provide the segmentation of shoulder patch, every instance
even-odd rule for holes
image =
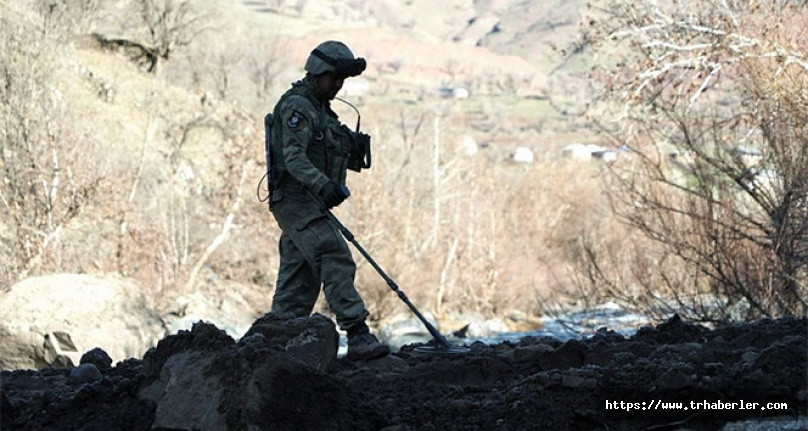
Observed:
[[[298,129],[301,125],[305,123],[306,119],[302,114],[296,111],[293,111],[291,116],[287,119],[287,126],[291,129]]]

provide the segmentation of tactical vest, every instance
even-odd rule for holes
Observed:
[[[346,168],[354,168],[348,164],[354,135],[345,125],[340,125],[336,115],[329,108],[327,113],[321,107],[321,103],[313,94],[308,84],[303,81],[297,81],[281,98],[273,110],[272,121],[271,151],[272,165],[270,169],[270,177],[274,182],[271,187],[276,188],[289,182],[297,183],[297,181],[287,173],[283,157],[283,127],[280,109],[285,99],[296,95],[301,96],[310,101],[315,108],[320,108],[317,120],[311,119],[313,129],[312,137],[307,147],[306,154],[313,165],[331,179],[341,184],[345,184]]]

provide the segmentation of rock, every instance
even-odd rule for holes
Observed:
[[[98,381],[102,379],[102,375],[98,368],[93,364],[89,363],[85,363],[71,369],[68,379],[68,384],[77,385],[94,382]]]
[[[378,334],[379,338],[395,352],[403,346],[416,343],[425,343],[429,341],[433,338],[422,322],[416,317],[410,314],[395,317],[380,329]],[[440,331],[439,321],[429,312],[427,311],[422,313],[427,321],[428,321]]]
[[[496,318],[486,318],[480,313],[465,312],[453,317],[454,320],[466,323],[462,329],[462,337],[476,338],[481,338],[492,337],[498,334],[511,331],[509,327],[504,319]]]
[[[158,384],[160,391],[154,391],[153,387],[144,392],[144,397],[157,403],[153,427],[160,429],[190,430],[228,430],[225,418],[218,410],[223,395],[218,374],[211,375],[205,372],[213,366],[216,359],[214,355],[207,355],[197,352],[182,352],[170,356],[163,366]]]
[[[394,425],[392,426],[385,427],[379,430],[380,431],[411,431],[414,429],[406,425]]]
[[[317,313],[307,318],[296,318],[289,316],[280,316],[269,313],[253,323],[252,327],[248,330],[243,339],[259,334],[263,336],[265,345],[273,346],[277,350],[282,350],[291,357],[316,370],[320,371],[336,359],[338,348],[339,339],[334,322],[322,315]]]
[[[397,356],[389,355],[373,359],[365,362],[363,365],[369,369],[381,371],[390,371],[399,372],[404,371],[409,367],[405,361]]]
[[[5,314],[0,322],[0,369],[28,369],[55,366],[69,367],[79,363],[80,353],[94,346],[102,347],[114,361],[140,356],[166,334],[162,320],[155,311],[147,307],[144,297],[136,283],[127,279],[74,274],[58,274],[25,279],[12,286],[8,292],[0,297],[0,307]]]
[[[669,345],[664,345],[658,348],[650,357],[664,361],[668,361],[673,363],[682,362],[689,362],[698,363],[703,356],[701,351],[702,347],[699,343],[689,342],[685,342],[681,343]]]
[[[174,301],[172,314],[178,316],[168,320],[169,333],[174,334],[181,330],[188,330],[199,320],[215,325],[234,338],[239,338],[243,336],[257,317],[262,316],[262,311],[269,308],[269,295],[259,295],[249,287],[230,281],[220,280],[215,283],[216,292],[197,292],[179,297]]]
[[[568,388],[573,388],[592,389],[597,386],[597,380],[590,378],[573,374],[562,374],[561,381],[561,385]]]
[[[657,330],[661,333],[661,340],[665,342],[674,343],[678,343],[690,341],[702,341],[704,334],[708,331],[705,327],[684,322],[678,314],[675,314],[665,322],[657,326]]]
[[[622,429],[659,429],[686,425],[687,429],[762,429],[804,429],[806,413],[806,369],[804,356],[808,319],[784,320],[739,326],[722,338],[734,340],[729,353],[719,355],[704,346],[715,341],[721,329],[691,331],[686,323],[678,329],[652,328],[632,338],[598,337],[564,342],[547,337],[532,337],[491,346],[477,341],[465,355],[418,355],[411,345],[388,357],[370,361],[352,361],[336,356],[336,328],[332,321],[318,314],[305,319],[269,314],[256,321],[238,342],[216,326],[202,322],[162,340],[141,359],[127,359],[104,373],[100,381],[88,362],[89,384],[71,384],[79,370],[58,369],[1,371],[0,410],[3,429],[64,431],[80,429],[195,430],[334,430],[549,429],[563,431],[595,428]],[[619,409],[602,410],[603,400],[654,400],[681,396],[683,401],[711,401],[722,395],[752,401],[787,401],[790,410],[686,411],[633,411],[631,417]],[[777,421],[761,422],[762,428],[743,428],[754,420],[775,416]],[[744,359],[744,352],[756,354],[754,359]]]
[[[555,351],[554,348],[545,344],[537,344],[529,346],[519,346],[515,348],[512,354],[512,357],[515,362],[524,363],[532,362],[546,356]]]
[[[83,354],[80,360],[80,364],[90,364],[94,365],[102,373],[107,371],[111,368],[112,364],[112,360],[109,356],[103,349],[97,347]]]
[[[223,331],[210,324],[198,322],[188,331],[182,331],[163,340],[146,354],[144,361],[147,372],[146,380],[138,395],[139,399],[157,404],[153,429],[195,430],[262,429],[259,424],[278,419],[265,417],[277,407],[267,397],[311,397],[313,403],[318,395],[306,394],[294,395],[298,384],[305,381],[313,382],[320,381],[331,390],[337,386],[323,371],[337,358],[337,338],[336,325],[330,319],[318,314],[306,319],[268,314],[255,322],[238,344]],[[316,429],[322,429],[323,423],[316,421]],[[294,415],[287,411],[285,416]]]
[[[568,341],[548,356],[543,365],[553,368],[563,369],[580,366],[583,362],[586,355],[587,349],[586,345],[581,341],[573,339]]]
[[[679,389],[691,386],[693,382],[690,374],[687,370],[675,367],[664,372],[654,383],[655,386],[660,388]]]
[[[636,360],[637,356],[630,352],[617,352],[612,356],[612,360],[615,365],[621,365],[628,364]]]
[[[720,431],[803,431],[808,429],[808,418],[803,417],[797,419],[790,417],[783,417],[778,420],[766,420],[758,421],[752,420],[727,423]]]

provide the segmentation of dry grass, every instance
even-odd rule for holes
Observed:
[[[76,170],[104,159],[100,193],[86,203],[77,222],[66,226],[58,244],[45,246],[52,257],[31,272],[116,272],[139,280],[156,307],[168,310],[176,297],[215,286],[215,279],[227,279],[264,291],[268,299],[276,276],[278,231],[264,205],[253,198],[253,189],[264,168],[261,118],[284,88],[286,78],[277,78],[268,89],[249,79],[254,69],[270,65],[278,76],[299,77],[298,67],[279,67],[273,63],[301,64],[311,44],[334,35],[354,42],[356,52],[380,64],[406,59],[400,74],[368,70],[376,90],[359,101],[364,128],[374,136],[374,168],[348,179],[355,196],[336,212],[362,243],[417,304],[440,316],[468,310],[491,315],[517,310],[540,313],[539,294],[550,296],[565,282],[570,246],[582,228],[601,212],[591,207],[602,205],[595,167],[557,163],[554,151],[576,133],[546,127],[560,118],[544,101],[520,99],[515,93],[513,77],[536,72],[518,58],[497,56],[478,48],[441,42],[428,45],[381,30],[371,34],[356,32],[325,33],[288,40],[274,33],[257,38],[245,25],[230,26],[227,45],[203,33],[198,46],[193,45],[160,68],[159,76],[143,73],[121,53],[104,52],[83,43],[68,59],[78,67],[67,70],[52,84],[65,92],[67,107],[80,114],[92,140],[100,143],[100,151],[75,166]],[[358,283],[376,319],[402,312],[401,303],[357,252]],[[438,99],[431,88],[453,73],[459,79],[504,94],[457,101]],[[510,163],[507,156],[519,145],[536,150],[540,162],[530,165]],[[473,156],[465,155],[461,144],[467,136],[486,146]],[[253,61],[260,53],[231,47],[270,46],[268,62]],[[354,112],[337,104],[344,121],[353,125]],[[509,69],[511,84],[496,80],[502,67]],[[429,86],[413,99],[405,93],[414,86]],[[429,56],[418,56],[425,45],[437,50]],[[229,87],[220,87],[222,76],[234,83]],[[218,55],[229,50],[238,55],[226,58]]]
[[[544,92],[545,78],[526,60],[493,54],[482,48],[420,38],[381,28],[348,30],[341,24],[314,32],[311,19],[296,17],[294,8],[258,15],[243,5],[223,12],[208,4],[212,30],[168,60],[156,75],[142,72],[124,56],[80,44],[76,50],[64,50],[67,64],[48,84],[64,93],[60,106],[73,116],[59,117],[76,139],[63,142],[87,144],[88,155],[70,167],[92,173],[99,179],[97,192],[83,201],[80,212],[61,228],[58,242],[37,242],[44,257],[29,272],[117,272],[139,280],[157,307],[168,310],[176,297],[196,291],[214,292],[222,278],[270,298],[276,275],[278,230],[263,204],[254,199],[254,188],[263,172],[263,116],[292,79],[299,78],[306,53],[320,40],[339,37],[377,66],[366,72],[372,91],[355,99],[363,115],[363,129],[373,136],[374,168],[348,177],[353,197],[335,212],[417,305],[445,319],[464,311],[503,316],[517,310],[537,315],[557,305],[590,305],[609,298],[634,306],[666,304],[664,296],[682,286],[692,287],[693,298],[710,286],[700,277],[691,277],[688,266],[615,217],[604,189],[603,165],[559,159],[557,150],[566,143],[591,140],[595,132],[556,110],[581,105],[582,88],[553,101],[521,97]],[[372,268],[355,252],[359,268],[357,282],[375,319],[403,312],[402,305]],[[468,100],[438,99],[434,88],[457,83],[476,89]],[[23,273],[19,265],[10,265],[20,250],[0,248],[7,286]],[[534,164],[514,164],[508,157],[518,145],[532,149],[537,156]],[[335,108],[347,124],[354,125],[355,113],[335,101]],[[800,104],[791,88],[773,86],[786,102]],[[309,2],[306,8],[328,3],[330,13],[349,13],[336,2]],[[470,137],[479,145],[474,156],[467,155],[462,143]],[[0,235],[7,237],[18,227],[0,219]],[[607,115],[623,102],[612,99],[599,114]],[[383,17],[390,11],[374,10],[374,16]]]

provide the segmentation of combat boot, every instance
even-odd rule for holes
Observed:
[[[348,346],[346,357],[351,360],[367,360],[376,358],[390,354],[390,348],[386,345],[382,343],[373,335],[368,331],[370,330],[364,322],[354,327],[347,330]]]

